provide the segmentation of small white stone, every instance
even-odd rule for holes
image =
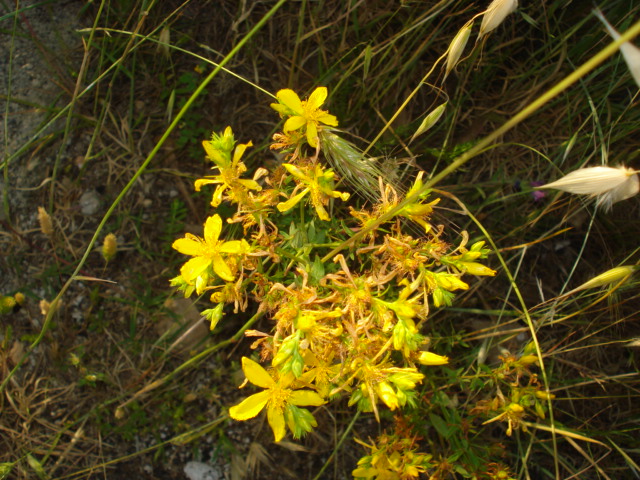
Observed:
[[[184,472],[190,480],[221,480],[224,478],[222,472],[217,468],[201,462],[193,461],[189,461],[184,467]]]
[[[82,214],[88,216],[96,214],[100,208],[101,203],[100,198],[98,194],[95,190],[88,190],[81,196],[79,202]]]

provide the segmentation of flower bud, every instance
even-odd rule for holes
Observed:
[[[512,403],[508,405],[507,410],[513,413],[517,413],[515,414],[522,413],[524,410],[524,408],[520,405],[516,403]]]
[[[530,365],[535,364],[539,360],[537,356],[535,355],[524,355],[517,361],[522,365]]]
[[[433,366],[442,365],[448,364],[449,360],[447,356],[442,356],[431,352],[423,351],[418,358],[418,362],[423,365]]]
[[[539,399],[544,400],[551,400],[555,398],[556,397],[554,394],[548,393],[544,391],[539,390],[535,392],[535,396]]]

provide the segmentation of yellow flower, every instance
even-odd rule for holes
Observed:
[[[284,168],[298,180],[298,185],[294,191],[304,186],[301,192],[291,196],[286,202],[279,203],[277,207],[280,212],[285,212],[289,210],[302,200],[303,197],[309,193],[313,204],[320,219],[328,221],[330,218],[323,205],[327,203],[330,198],[341,198],[344,202],[350,197],[349,193],[344,192],[332,191],[334,172],[331,170],[324,171],[320,165],[318,164],[304,168],[300,168],[291,164],[283,164]]]
[[[229,413],[233,419],[242,421],[255,417],[266,407],[268,421],[273,431],[276,443],[284,438],[286,429],[285,412],[292,406],[318,406],[326,403],[316,392],[309,390],[294,390],[289,388],[295,377],[291,374],[282,375],[275,381],[261,365],[246,357],[242,357],[242,367],[248,381],[257,386],[264,388],[265,390],[250,396],[237,405],[230,408]],[[288,420],[292,416],[287,412]]]
[[[318,132],[318,128],[320,124],[332,126],[337,126],[338,122],[335,116],[320,108],[325,101],[327,96],[327,87],[317,87],[306,101],[302,101],[296,93],[290,89],[282,89],[276,93],[279,103],[270,104],[272,108],[277,111],[283,116],[289,116],[284,125],[283,129],[285,133],[297,130],[305,126],[307,141],[312,148],[317,148]]]
[[[203,185],[214,184],[219,184],[214,192],[211,203],[213,207],[219,206],[222,200],[222,196],[226,190],[230,190],[232,199],[237,199],[238,195],[248,190],[255,190],[260,191],[261,187],[255,180],[241,179],[240,177],[247,169],[245,165],[240,160],[247,147],[253,146],[251,140],[246,144],[239,144],[235,149],[231,163],[226,165],[222,162],[215,162],[221,174],[201,179],[195,181],[195,190],[199,192]],[[212,146],[212,142],[203,141],[203,145],[209,157],[213,159],[221,155],[221,151],[217,150]]]
[[[208,218],[204,227],[204,239],[188,233],[181,239],[176,240],[173,244],[173,248],[184,254],[195,257],[185,263],[181,269],[181,274],[184,280],[190,284],[197,278],[206,273],[207,269],[212,266],[215,273],[222,279],[226,281],[234,281],[234,275],[231,269],[222,256],[223,254],[240,255],[250,252],[250,247],[246,240],[223,241],[219,240],[222,227],[222,218],[217,214]]]

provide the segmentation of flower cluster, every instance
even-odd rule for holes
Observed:
[[[241,365],[248,381],[261,389],[228,410],[235,420],[249,420],[265,410],[276,441],[284,439],[288,428],[297,439],[318,425],[311,407],[319,407],[339,397],[347,397],[349,405],[379,417],[380,408],[395,411],[418,403],[416,388],[429,372],[424,366],[446,365],[450,359],[437,353],[426,331],[430,308],[450,304],[455,292],[470,288],[464,275],[495,275],[494,271],[478,262],[489,254],[482,241],[468,245],[466,232],[457,248],[442,240],[442,228],[434,228],[430,219],[438,199],[430,199],[427,193],[413,196],[417,199],[399,209],[402,198],[393,186],[379,179],[381,191],[372,205],[358,206],[346,191],[338,188],[340,178],[323,163],[324,138],[332,142],[332,161],[339,160],[341,148],[347,144],[328,129],[337,126],[337,118],[320,108],[328,95],[322,86],[303,101],[292,90],[281,90],[273,107],[284,120],[283,131],[275,135],[272,147],[283,152],[285,161],[271,172],[258,168],[250,179],[243,176],[249,171],[241,159],[251,142],[237,145],[230,127],[203,143],[208,158],[213,162],[214,175],[196,181],[196,189],[215,184],[211,205],[218,208],[223,202],[235,211],[225,221],[220,208],[205,221],[203,238],[190,234],[174,242],[174,248],[190,257],[172,283],[186,294],[210,292],[214,306],[204,312],[214,328],[222,318],[227,305],[233,304],[236,312],[244,311],[250,303],[269,321],[261,330],[249,330],[246,334],[258,338],[253,344],[265,366],[243,356]],[[424,456],[406,453],[403,460],[407,473],[423,472]],[[385,451],[385,460],[359,470],[365,478],[375,469],[395,463],[396,453]],[[420,173],[406,195],[424,191]],[[371,232],[356,242],[348,243],[354,233],[365,227]]]

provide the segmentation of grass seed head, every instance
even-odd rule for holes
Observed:
[[[447,51],[447,55],[445,73],[445,79],[451,71],[458,63],[470,36],[473,25],[473,21],[470,21],[461,28],[456,35],[450,45]]]
[[[587,289],[596,288],[601,286],[610,285],[624,279],[632,274],[638,268],[633,265],[628,265],[626,266],[621,266],[613,268],[589,280],[573,290],[571,293]]]
[[[568,174],[554,182],[544,185],[538,188],[550,188],[576,194],[585,194],[598,197],[597,205],[609,210],[613,204],[636,195],[640,189],[640,184],[637,173],[633,170],[622,166],[617,168],[600,166],[580,169]]]
[[[117,241],[116,237],[113,233],[109,233],[104,239],[102,249],[102,254],[104,258],[107,262],[114,258],[117,252]]]
[[[480,28],[479,39],[499,26],[510,13],[514,12],[517,7],[517,0],[493,0],[483,15],[483,19]]]
[[[619,47],[632,76],[639,87],[640,87],[640,49],[629,42],[625,42]],[[596,16],[604,25],[613,39],[617,41],[620,37],[620,35],[606,19],[600,10],[596,8],[593,12]]]
[[[38,207],[38,220],[40,227],[41,232],[47,236],[51,236],[54,232],[53,225],[51,217],[43,207]]]

